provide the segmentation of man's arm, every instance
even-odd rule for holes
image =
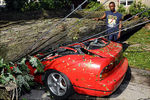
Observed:
[[[94,20],[98,20],[96,21],[101,20],[106,18],[106,13],[104,13],[104,15],[102,17],[98,18],[94,18]]]
[[[122,22],[122,18],[119,22],[119,33],[117,38],[119,39],[121,35]]]

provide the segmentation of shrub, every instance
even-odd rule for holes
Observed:
[[[31,2],[28,2],[28,0],[6,0],[6,6],[8,10],[13,11],[11,10],[15,11],[13,10],[18,11],[24,11],[22,12],[27,11],[31,10],[29,11],[36,10],[41,9],[41,8],[49,10],[50,9],[56,9],[69,8],[71,4],[71,0],[39,0],[39,2],[35,2],[34,0],[31,0]]]
[[[40,3],[41,3],[41,7],[47,10],[50,9],[54,9],[55,8],[54,5],[54,0],[41,0]]]
[[[5,0],[6,4],[6,8],[11,11],[13,10],[20,11],[22,7],[23,9],[23,5],[24,6],[27,1],[28,3],[28,0]]]
[[[32,11],[41,9],[41,4],[38,2],[33,2],[27,3],[27,1],[22,9],[21,7],[21,11],[23,12],[26,11]]]
[[[147,9],[149,8],[145,5],[141,3],[143,2],[140,1],[136,2],[135,0],[133,3],[129,8],[129,13],[132,15],[136,15],[136,14],[141,12],[145,10],[146,9]],[[145,12],[141,15],[142,17],[145,16],[149,16],[150,14],[150,10],[146,12]]]
[[[101,4],[97,2],[92,1],[84,8],[87,10],[91,11],[95,10],[100,11],[105,11],[105,7],[103,6],[100,7]]]
[[[8,85],[9,85],[10,82],[17,84],[17,86],[19,94],[20,94],[21,90],[23,86],[27,89],[30,89],[30,83],[32,83],[34,78],[33,77],[33,76],[29,74],[29,70],[26,64],[25,63],[26,59],[24,58],[23,57],[22,61],[17,64],[17,66],[13,64],[14,63],[9,64],[5,62],[4,61],[1,57],[0,59],[0,85],[5,85],[3,86]]]
[[[119,13],[126,14],[126,7],[125,9],[124,5],[120,4],[122,5],[118,6],[118,10],[117,10]]]
[[[40,3],[41,3],[41,7],[47,10],[52,9],[56,9],[69,8],[71,4],[71,1],[69,0],[61,0],[63,1],[57,0],[41,0]]]

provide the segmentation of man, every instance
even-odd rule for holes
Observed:
[[[121,14],[117,12],[116,13],[115,7],[115,3],[114,2],[110,2],[109,5],[110,11],[106,11],[102,17],[100,18],[93,18],[98,21],[99,20],[105,19],[106,18],[107,29],[109,29],[107,32],[107,34],[110,34],[109,36],[108,37],[109,40],[116,41],[120,38],[122,23],[121,25],[122,21],[122,14]],[[113,33],[115,34],[113,34],[110,33]],[[120,31],[118,32],[116,31]],[[114,32],[116,32],[116,33],[114,33]]]

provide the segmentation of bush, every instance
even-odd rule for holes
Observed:
[[[97,2],[91,1],[85,8],[86,10],[93,11],[93,10],[100,11],[105,11],[105,7],[103,6],[102,5],[99,9],[99,7],[101,4]]]
[[[38,2],[31,2],[29,3],[25,3],[24,7],[22,8],[21,9],[22,12],[27,11],[32,11],[41,9],[41,4]]]
[[[13,11],[24,11],[22,12],[27,11],[29,11],[42,9],[42,8],[47,10],[52,9],[59,9],[66,8],[64,9],[70,8],[71,2],[71,0],[39,0],[39,2],[35,2],[34,0],[31,0],[31,2],[28,2],[28,0],[6,0],[6,6],[8,10]]]
[[[118,10],[117,10],[119,13],[126,14],[126,7],[125,9],[124,5],[120,4],[122,5],[118,6]]]
[[[30,89],[30,83],[33,82],[34,77],[33,76],[29,74],[29,70],[26,64],[25,65],[25,60],[27,59],[23,58],[25,59],[21,59],[23,60],[17,64],[17,67],[15,63],[15,66],[13,63],[9,64],[5,62],[4,61],[1,57],[0,59],[0,85],[4,85],[5,86],[10,84],[10,82],[11,82],[17,85],[17,87],[20,91],[18,91],[20,95],[21,90],[21,89],[23,86],[27,89]]]
[[[21,7],[22,9],[23,7],[24,6],[27,1],[28,3],[28,0],[5,0],[6,4],[6,8],[11,11],[15,11],[13,10],[17,11],[21,11]]]
[[[54,9],[55,8],[54,5],[54,0],[42,0],[41,2],[40,0],[41,6],[41,7],[47,10],[50,9]]]
[[[4,61],[0,56],[0,85],[2,86],[6,86],[10,84],[11,83],[13,83],[17,85],[17,87],[19,95],[20,95],[22,89],[25,89],[30,90],[31,88],[31,86],[35,85],[33,84],[34,82],[33,83],[34,79],[34,78],[35,77],[30,74],[30,70],[26,64],[26,62],[28,59],[33,68],[37,68],[36,69],[34,72],[34,74],[41,73],[45,72],[44,71],[44,67],[42,63],[38,59],[34,57],[30,57],[29,59],[24,58],[19,62],[16,64],[11,63],[13,62],[8,63],[4,62]],[[15,87],[14,88],[15,90]]]
[[[54,9],[59,9],[66,8],[64,9],[70,8],[71,2],[70,0],[61,0],[63,1],[57,0],[41,0],[40,3],[41,3],[41,7],[47,10]]]
[[[146,9],[147,9],[149,8],[145,5],[141,3],[143,2],[140,1],[136,2],[135,0],[133,3],[129,8],[129,13],[132,15],[136,15],[136,14],[141,12],[145,10]],[[150,9],[149,11],[145,12],[141,15],[142,17],[146,16],[146,17],[150,15]]]

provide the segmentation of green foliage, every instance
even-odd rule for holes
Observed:
[[[34,77],[30,75],[30,73],[28,72],[30,72],[27,65],[26,64],[26,60],[28,59],[24,58],[20,61],[22,62],[20,62],[15,66],[13,68],[13,74],[16,78],[16,82],[18,86],[20,91],[22,90],[20,89],[24,86],[26,89],[30,89],[30,82],[33,82]]]
[[[33,76],[26,74],[28,75],[18,75],[16,76],[16,80],[18,87],[21,87],[18,89],[22,90],[20,89],[24,86],[27,88],[25,89],[30,89],[29,81],[30,82],[31,80],[32,82],[34,78],[33,77]]]
[[[28,0],[5,0],[6,4],[6,8],[9,10],[13,10],[20,11],[22,7],[23,9],[23,5],[24,6],[27,1],[28,3]]]
[[[34,77],[29,74],[29,69],[28,69],[26,64],[25,63],[26,59],[24,57],[20,63],[17,64],[19,65],[14,65],[12,62],[11,65],[9,64],[4,63],[3,59],[0,59],[0,84],[6,85],[10,83],[8,82],[11,82],[16,83],[20,91],[23,85],[24,86],[28,89],[30,88],[30,87],[29,83],[33,81]]]
[[[30,62],[32,66],[32,67],[36,68],[36,69],[35,73],[38,73],[36,72],[40,73],[44,72],[44,67],[42,63],[36,58],[34,57],[30,57],[29,63]]]
[[[25,12],[23,11],[28,11],[37,10],[41,8],[40,3],[36,2],[35,2],[31,0],[31,2],[28,2],[28,0],[6,0],[6,8],[11,11],[11,10],[20,11]]]
[[[25,4],[21,9],[22,12],[27,11],[32,11],[41,9],[41,4],[38,2],[29,2],[31,3],[26,2]]]
[[[150,8],[148,11],[143,13],[142,16],[145,17],[150,17]]]
[[[18,88],[20,91],[18,91],[20,94],[22,87],[24,87],[29,90],[30,88],[31,83],[33,86],[33,80],[34,78],[31,74],[30,76],[30,71],[27,65],[26,64],[27,59],[25,58],[23,58],[20,62],[14,65],[12,62],[11,65],[9,64],[4,63],[4,60],[2,59],[0,59],[0,84],[7,85],[5,84],[9,84],[10,81],[17,84]],[[44,67],[40,61],[36,58],[34,57],[30,57],[29,61],[33,68],[36,68],[35,75],[36,73],[40,73],[44,72]]]
[[[1,84],[6,85],[10,83],[8,82],[12,82],[15,83],[15,77],[11,74],[7,72],[4,71],[4,68],[1,72],[0,81]]]
[[[19,62],[17,66],[20,68],[23,73],[29,73],[29,71],[28,66],[24,63],[26,62],[26,58],[24,58],[20,61],[22,62]],[[14,67],[14,69],[15,69],[15,68]]]
[[[136,2],[136,0],[135,0],[129,8],[129,13],[132,15],[136,15],[136,14],[141,12],[145,10],[146,9],[147,9],[149,8],[145,5],[141,3],[143,2],[140,1]],[[150,10],[146,12],[145,12],[141,15],[142,17],[145,16],[146,16],[146,17],[150,15]]]
[[[40,3],[41,3],[41,7],[47,10],[54,9],[60,9],[70,7],[71,3],[71,0],[41,0]]]
[[[126,14],[126,7],[125,9],[124,5],[120,4],[122,5],[118,6],[118,10],[117,10],[119,13]]]
[[[105,11],[105,7],[103,6],[100,7],[101,4],[97,2],[92,1],[84,8],[90,11],[96,10],[97,11]]]
[[[70,8],[71,2],[71,0],[39,0],[39,2],[36,2],[33,0],[30,1],[32,2],[28,2],[28,0],[6,0],[6,6],[8,10],[22,11],[22,12],[26,11],[30,11],[44,9],[48,10],[53,9],[59,9],[66,8]]]
[[[5,85],[9,83],[10,81],[15,82],[15,77],[9,72],[11,72],[10,67],[8,64],[4,63],[4,60],[2,59],[0,59],[0,84],[1,84]]]

